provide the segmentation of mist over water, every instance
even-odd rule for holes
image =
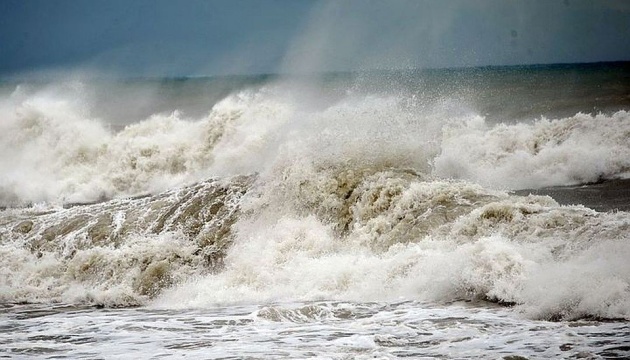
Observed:
[[[387,318],[428,306],[444,310],[463,300],[484,308],[471,324],[488,322],[503,330],[495,316],[516,316],[525,321],[630,318],[629,213],[603,203],[601,213],[579,204],[562,206],[550,196],[517,195],[509,190],[588,185],[593,182],[622,181],[630,176],[630,123],[627,64],[590,65],[415,71],[383,71],[278,77],[141,80],[117,82],[93,81],[41,84],[4,84],[0,108],[0,206],[0,301],[4,303],[71,304],[122,307],[142,306],[148,312],[180,312],[222,308],[241,325],[262,322],[302,323],[325,327],[327,322],[359,318],[375,304],[386,306],[375,313]],[[365,347],[402,346],[400,340],[382,334],[365,337]],[[266,306],[242,320],[237,309],[254,305]],[[444,339],[436,336],[434,352],[440,355]],[[494,303],[509,305],[510,309],[495,310]],[[624,345],[613,333],[610,344]],[[348,308],[348,319],[336,307]],[[476,333],[473,325],[461,331]]]
[[[442,2],[419,0],[374,1],[327,1],[150,2],[31,3],[7,2],[0,13],[0,41],[7,56],[0,57],[0,358],[81,358],[172,357],[273,359],[520,358],[630,359],[630,69],[627,44],[629,5],[613,0]]]
[[[328,74],[322,77],[303,75],[284,81],[267,76],[206,79],[106,81],[5,85],[1,104],[3,136],[0,145],[3,151],[0,199],[4,207],[40,202],[85,202],[155,192],[214,176],[265,172],[289,153],[313,160],[323,156],[329,161],[380,161],[373,158],[386,157],[392,167],[405,167],[443,178],[463,179],[506,190],[583,183],[626,176],[628,169],[625,140],[626,114],[618,111],[628,105],[628,73],[626,65],[585,65],[535,68],[505,68]]]

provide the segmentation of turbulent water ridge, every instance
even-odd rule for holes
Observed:
[[[0,207],[17,207],[40,202],[86,202],[158,192],[208,178],[266,172],[271,168],[304,158],[317,162],[388,161],[391,168],[409,168],[438,177],[473,181],[487,187],[513,190],[579,184],[627,177],[630,173],[630,120],[626,96],[614,97],[623,110],[599,113],[588,107],[568,117],[543,117],[538,114],[521,121],[483,113],[483,106],[458,92],[444,94],[439,84],[428,83],[416,90],[371,92],[351,86],[329,89],[332,85],[312,86],[288,84],[272,84],[237,91],[206,107],[204,114],[196,116],[173,109],[169,112],[159,112],[141,120],[115,126],[93,115],[96,101],[87,97],[86,84],[71,84],[32,91],[19,87],[0,101]],[[494,107],[507,106],[514,100],[508,91],[503,98],[491,87],[479,92],[487,100],[494,99]],[[135,109],[148,100],[137,94],[132,103],[122,105]],[[597,82],[586,90],[600,89]],[[534,89],[524,87],[517,95]],[[117,110],[121,105],[114,103],[110,106]],[[605,93],[590,96],[596,100]],[[512,84],[500,83],[499,89]],[[511,74],[510,81],[519,80]],[[468,80],[478,82],[478,76]]]
[[[423,175],[408,171],[366,169],[362,172],[334,169],[318,169],[319,177],[306,176],[272,184],[260,176],[238,177],[209,181],[147,197],[41,211],[36,208],[5,210],[1,216],[2,302],[54,302],[99,304],[108,306],[149,305],[160,307],[196,307],[219,303],[258,301],[337,299],[386,300],[405,298],[439,301],[482,299],[517,305],[531,317],[556,319],[588,317],[623,318],[630,317],[630,268],[626,260],[630,253],[629,237],[630,217],[624,212],[599,213],[580,206],[562,206],[545,196],[517,196],[485,189],[477,185],[461,181],[427,180]]]
[[[0,302],[96,304],[106,306],[144,305],[148,308],[203,308],[219,304],[329,301],[376,302],[409,301],[447,303],[459,300],[481,299],[514,306],[517,311],[535,319],[630,318],[630,215],[620,201],[596,205],[600,212],[581,205],[578,197],[567,197],[561,206],[553,196],[593,183],[612,184],[615,192],[624,191],[630,171],[630,113],[626,110],[627,94],[614,75],[600,74],[583,86],[585,100],[601,96],[600,80],[611,77],[607,102],[615,111],[576,114],[566,117],[495,120],[499,113],[488,116],[479,113],[476,103],[428,88],[383,92],[338,85],[268,84],[233,92],[196,117],[181,112],[161,113],[111,129],[106,122],[91,116],[89,99],[81,98],[81,86],[67,94],[50,88],[34,92],[18,89],[0,100],[0,206]],[[482,97],[489,102],[497,91],[529,77],[529,71],[494,77]],[[512,101],[510,93],[493,106]],[[547,103],[565,109],[560,101]]]
[[[132,199],[120,199],[96,204],[72,207],[68,209],[28,209],[4,211],[0,231],[2,262],[1,298],[3,302],[84,302],[114,306],[142,304],[149,297],[155,296],[161,289],[194,274],[203,274],[220,268],[224,251],[230,242],[231,228],[239,213],[239,202],[251,183],[251,177],[239,177],[223,181],[207,181],[156,195]]]

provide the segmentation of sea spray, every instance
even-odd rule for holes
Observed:
[[[393,169],[406,168],[435,177],[471,180],[485,186],[503,189],[516,189],[575,184],[628,177],[628,112],[620,111],[610,115],[593,115],[582,114],[555,120],[540,119],[516,124],[495,124],[469,110],[455,109],[448,99],[426,102],[415,94],[364,94],[360,92],[348,92],[335,99],[320,100],[312,90],[306,94],[295,94],[291,84],[271,84],[264,87],[236,92],[213,105],[203,117],[191,118],[180,112],[161,113],[114,131],[104,121],[90,117],[90,105],[53,93],[18,94],[3,100],[0,109],[1,122],[0,149],[4,155],[0,161],[0,206],[21,206],[38,202],[85,202],[158,192],[215,176],[228,176],[264,172],[273,167],[284,167],[283,163],[324,156],[344,162],[386,162]]]
[[[5,208],[0,215],[2,302],[60,302],[113,306],[142,305],[167,309],[215,306],[219,304],[333,300],[360,301],[429,301],[443,304],[461,300],[481,300],[513,305],[527,316],[540,319],[629,318],[630,269],[624,260],[629,256],[628,212],[597,212],[582,206],[562,206],[547,196],[517,196],[503,190],[578,183],[628,177],[628,113],[624,111],[595,115],[579,114],[562,118],[496,123],[441,93],[438,101],[424,101],[418,93],[345,91],[319,99],[316,91],[300,92],[288,84],[269,84],[260,88],[239,90],[210,106],[205,115],[194,117],[175,111],[157,114],[119,129],[111,129],[82,105],[54,94],[19,95],[2,103],[2,112],[0,200]]]
[[[530,316],[540,318],[577,318],[588,316],[611,318],[628,316],[628,286],[630,268],[620,261],[629,253],[627,229],[630,225],[627,213],[598,213],[586,208],[561,206],[548,197],[523,197],[494,192],[465,182],[424,181],[419,177],[409,180],[408,175],[387,172],[363,177],[348,198],[330,191],[328,202],[303,203],[305,187],[292,195],[285,192],[280,203],[263,201],[259,196],[235,226],[234,245],[228,250],[223,272],[196,279],[167,291],[153,303],[160,307],[204,307],[213,304],[333,299],[352,301],[386,301],[408,299],[443,302],[478,299],[518,305],[518,309]],[[311,177],[330,175],[325,173],[311,173]],[[547,289],[543,297],[539,289]]]
[[[595,116],[580,114],[566,118],[551,120],[542,118],[530,123],[487,125],[481,116],[462,124],[450,124],[444,128],[440,154],[433,160],[435,175],[442,177],[451,177],[471,180],[486,186],[510,189],[536,188],[550,186],[580,184],[616,178],[627,178],[630,174],[630,147],[628,142],[630,131],[630,114],[625,111],[619,111],[609,116],[601,114]]]

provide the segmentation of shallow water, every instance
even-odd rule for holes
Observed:
[[[492,359],[519,356],[531,359],[556,358],[627,358],[630,354],[630,324],[626,322],[610,322],[590,321],[562,322],[535,321],[524,319],[510,309],[486,304],[460,303],[441,305],[413,302],[388,303],[321,302],[220,306],[195,310],[163,310],[147,308],[103,309],[56,305],[5,305],[0,314],[0,356],[13,358],[68,359],[128,358],[131,352],[142,358],[180,357],[226,359],[318,358],[333,359],[448,358],[485,358]]]

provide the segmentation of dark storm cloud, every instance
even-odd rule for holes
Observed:
[[[512,1],[506,0],[486,1],[463,0],[453,1],[366,1],[332,1],[320,3],[314,10],[306,31],[296,38],[284,62],[284,68],[290,71],[317,71],[322,70],[385,67],[440,67],[605,61],[630,60],[630,2],[608,1],[543,0],[531,1]]]
[[[630,1],[539,0],[525,1],[494,0],[422,1],[321,1],[299,0],[170,1],[162,0],[23,1],[5,0],[0,3],[0,75],[41,69],[88,68],[135,76],[148,75],[202,75],[207,74],[342,70],[371,68],[440,67],[513,64],[630,60]]]
[[[311,2],[286,0],[257,1],[253,0],[207,1],[188,0],[184,1],[150,0],[131,1],[121,0],[61,0],[57,1],[35,0],[5,0],[0,3],[0,42],[3,54],[0,58],[0,73],[31,70],[42,67],[86,66],[132,74],[149,75],[153,74],[186,75],[207,72],[228,71],[255,72],[267,70],[279,61],[290,38],[309,14]]]

